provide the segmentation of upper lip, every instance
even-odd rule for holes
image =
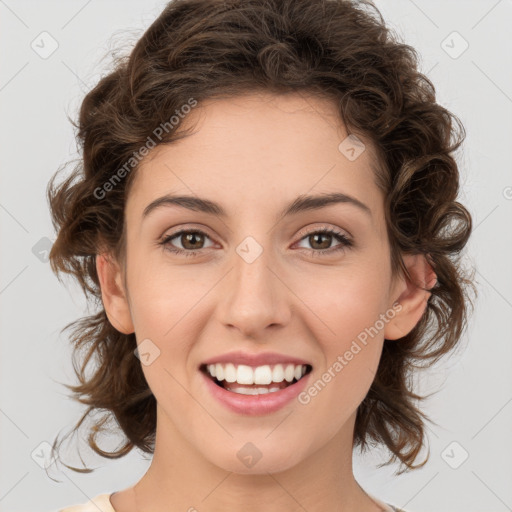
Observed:
[[[226,363],[241,364],[254,367],[266,365],[271,365],[287,363],[298,365],[311,365],[308,361],[294,356],[271,352],[251,353],[240,351],[236,351],[212,357],[201,364],[207,366],[207,365],[219,363]]]

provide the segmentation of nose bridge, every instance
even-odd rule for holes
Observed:
[[[260,239],[262,243],[258,242],[253,236],[247,236],[235,249],[234,261],[235,269],[235,280],[242,285],[242,289],[247,286],[251,287],[256,292],[268,292],[269,285],[268,281],[271,273],[269,268],[272,264],[272,259],[271,255],[272,251],[267,239],[263,240]]]
[[[247,236],[234,250],[232,263],[234,267],[223,291],[225,297],[223,313],[221,320],[225,323],[238,328],[246,334],[256,334],[258,330],[263,329],[269,325],[282,324],[286,319],[286,306],[283,295],[283,285],[275,274],[275,263],[272,257],[273,251],[269,244],[270,237],[266,236],[262,244],[255,237]]]

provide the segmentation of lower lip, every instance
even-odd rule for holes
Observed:
[[[218,385],[202,371],[201,372],[206,382],[207,387],[211,393],[218,401],[231,410],[239,414],[252,415],[260,415],[269,414],[277,411],[289,403],[299,395],[304,388],[311,372],[305,375],[297,382],[285,388],[275,392],[258,395],[245,395],[229,391]]]

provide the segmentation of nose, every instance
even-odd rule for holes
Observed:
[[[285,284],[275,261],[271,257],[271,250],[262,250],[258,256],[253,252],[259,248],[250,242],[246,245],[241,245],[233,256],[233,266],[220,289],[221,299],[217,313],[218,318],[227,328],[239,330],[242,337],[258,340],[264,340],[270,327],[277,329],[286,325],[289,321],[291,310],[288,302],[291,292]]]

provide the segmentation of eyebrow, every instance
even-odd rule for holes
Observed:
[[[371,217],[372,213],[370,208],[359,200],[349,195],[342,193],[328,193],[319,195],[302,195],[298,197],[283,209],[278,218],[296,214],[306,211],[317,210],[334,204],[343,203],[354,206]],[[175,195],[167,194],[152,201],[144,210],[142,216],[144,220],[153,211],[162,207],[173,205],[178,206],[193,211],[206,213],[224,218],[228,215],[221,205],[210,200],[194,196],[182,195]]]

